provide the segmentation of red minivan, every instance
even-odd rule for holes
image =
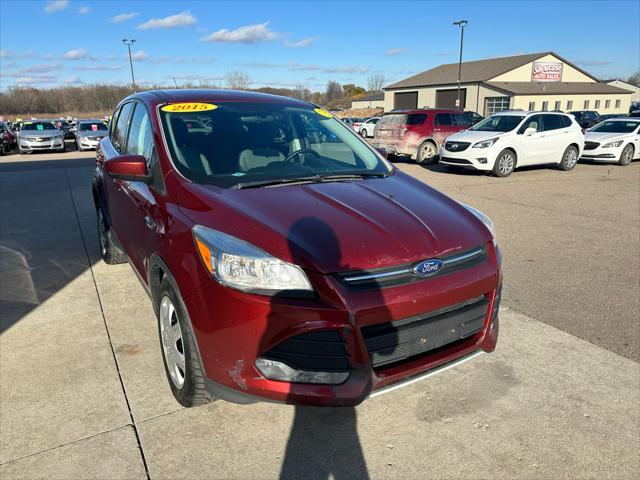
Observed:
[[[263,94],[225,90],[175,90],[135,93],[116,106],[109,134],[99,144],[93,188],[102,258],[109,264],[129,262],[150,297],[157,316],[162,357],[173,394],[182,405],[195,406],[219,398],[243,404],[263,400],[306,405],[356,405],[364,399],[413,382],[495,348],[498,334],[498,312],[501,288],[501,259],[490,218],[471,207],[457,202],[425,184],[395,169],[381,154],[330,113],[304,101]]]
[[[453,134],[473,126],[473,121],[464,113],[452,110],[434,109],[418,109],[416,110],[394,110],[384,115],[377,124],[374,133],[374,138],[371,143],[377,147],[383,148],[391,154],[409,156],[419,164],[429,164],[436,161],[446,138]]]

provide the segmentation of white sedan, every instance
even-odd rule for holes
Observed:
[[[371,117],[366,120],[359,126],[358,133],[360,133],[362,137],[366,138],[369,137],[373,137],[374,131],[376,125],[380,119],[380,117]]]
[[[615,162],[623,166],[627,165],[634,159],[640,158],[640,118],[615,118],[601,122],[590,129],[585,134],[585,147],[581,158],[587,160],[591,160]]]

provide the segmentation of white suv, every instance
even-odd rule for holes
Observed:
[[[529,165],[548,164],[557,164],[563,171],[571,170],[579,159],[584,147],[584,135],[581,128],[572,116],[553,112],[539,112],[505,111],[486,118],[469,129],[452,135],[447,138],[439,162],[450,168],[469,168],[485,171],[491,171],[495,176],[505,177],[511,174],[515,168]]]

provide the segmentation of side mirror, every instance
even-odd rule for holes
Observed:
[[[148,183],[151,181],[151,176],[148,174],[146,160],[142,155],[122,155],[106,161],[104,163],[105,171],[114,179],[126,181],[138,181]]]
[[[532,127],[528,127],[530,128],[525,129],[524,134],[526,136],[531,136],[536,133],[537,133],[537,129]]]
[[[374,147],[376,151],[378,151],[379,154],[382,155],[383,158],[388,159],[388,153],[386,150],[386,149],[379,147]]]

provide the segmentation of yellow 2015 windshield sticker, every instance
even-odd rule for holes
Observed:
[[[327,111],[327,110],[320,108],[315,108],[314,111],[318,114],[325,117],[330,118],[332,118],[332,114]]]
[[[212,104],[208,103],[202,103],[192,102],[190,103],[178,103],[166,105],[161,108],[162,111],[169,112],[199,112],[212,110],[218,108],[217,105]]]

